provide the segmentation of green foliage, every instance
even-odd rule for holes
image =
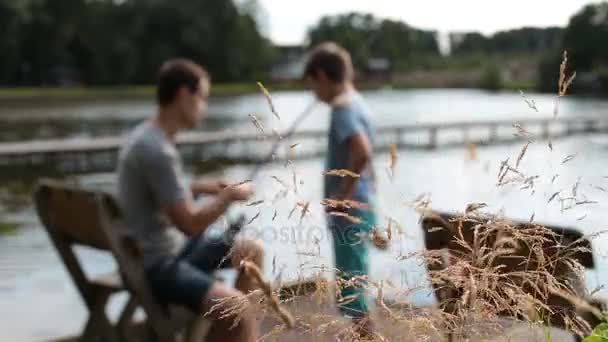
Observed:
[[[608,36],[608,3],[603,3],[599,4],[586,6],[582,10],[572,17],[564,34],[564,39],[562,49],[568,50],[571,57],[572,66],[578,70],[590,70],[599,64],[606,63],[608,56],[608,47],[605,43]]]
[[[558,47],[561,43],[563,29],[558,27],[538,28],[525,27],[525,28],[503,31],[498,32],[491,36],[487,37],[477,32],[471,32],[460,34],[452,34],[450,37],[452,45],[452,51],[454,55],[467,55],[483,53],[488,54],[509,54],[514,53],[521,54],[523,53],[534,54]]]
[[[484,70],[480,82],[480,88],[488,90],[494,90],[492,91],[498,90],[502,88],[502,78],[500,69],[496,63],[489,63]]]
[[[562,51],[568,51],[568,74],[576,71],[578,75],[572,87],[572,92],[608,92],[608,80],[606,70],[608,66],[608,47],[605,43],[608,38],[608,2],[586,6],[573,16],[563,34],[563,39],[558,48],[552,50],[546,55],[541,64],[539,84],[541,90],[556,92],[559,73],[559,65],[562,59]]]
[[[232,0],[125,0],[121,1],[107,0],[26,0],[22,1],[0,0],[0,20],[3,24],[3,29],[0,33],[0,85],[38,85],[53,84],[63,77],[79,80],[83,83],[99,85],[153,83],[159,65],[168,58],[177,56],[192,58],[208,68],[215,81],[251,80],[268,70],[273,56],[271,43],[261,35],[252,13],[239,9]],[[255,1],[251,0],[247,3],[249,8],[255,7]]]
[[[592,334],[584,339],[583,342],[608,342],[608,323],[602,323],[597,326],[593,329]]]
[[[18,227],[19,229],[19,225],[18,223],[10,222],[4,222],[0,221],[0,236],[5,235],[12,235],[16,234]]]
[[[358,13],[350,13],[333,16],[325,16],[309,31],[308,36],[311,47],[325,41],[335,41],[351,52],[353,61],[356,67],[364,69],[371,58],[386,58],[392,66],[397,65],[407,65],[419,59],[427,58],[431,56],[439,56],[439,50],[434,31],[425,31],[413,28],[403,22],[385,19],[381,20],[370,14]]]

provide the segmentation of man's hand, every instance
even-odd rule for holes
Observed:
[[[222,192],[229,198],[233,201],[245,201],[249,199],[253,196],[253,189],[251,185],[246,183],[247,184],[243,184],[232,186],[225,186]]]
[[[227,182],[223,180],[201,180],[194,181],[191,185],[191,191],[195,197],[202,194],[210,194],[212,195],[219,194],[222,190],[228,186]]]
[[[216,195],[211,202],[201,206],[197,206],[194,202],[189,199],[164,207],[164,211],[174,224],[181,230],[189,236],[194,236],[204,231],[223,214],[224,214],[230,204],[237,201],[244,201],[248,199],[254,194],[251,186],[247,184],[240,184],[242,185],[227,186]]]

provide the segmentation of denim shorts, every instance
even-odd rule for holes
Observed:
[[[216,280],[213,276],[213,272],[219,269],[231,267],[229,255],[232,245],[220,237],[209,237],[203,236],[196,239],[190,239],[178,255],[165,258],[152,266],[146,269],[146,274],[153,293],[161,302],[182,305],[190,309],[195,313],[200,313],[203,301],[211,287]]]

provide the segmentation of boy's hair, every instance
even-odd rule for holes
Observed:
[[[349,52],[339,45],[333,42],[325,42],[318,45],[310,52],[304,71],[304,77],[308,77],[317,78],[318,72],[323,71],[332,82],[341,83],[347,81],[352,81],[354,76],[353,64]]]
[[[159,105],[166,105],[172,103],[179,88],[186,86],[192,93],[199,89],[201,79],[208,79],[209,75],[203,67],[190,60],[181,58],[175,58],[167,61],[162,64],[158,73],[156,100]]]

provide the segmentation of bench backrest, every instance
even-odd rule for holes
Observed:
[[[50,233],[68,244],[78,244],[104,250],[110,249],[107,237],[100,225],[100,218],[95,193],[74,187],[69,187],[50,180],[40,181],[35,193],[36,208],[43,224]]]
[[[152,294],[145,275],[140,250],[135,241],[130,237],[122,219],[122,214],[113,196],[106,192],[89,190],[70,186],[51,180],[44,180],[39,182],[35,195],[36,206],[40,217],[60,252],[64,262],[77,282],[81,281],[84,276],[76,258],[70,248],[72,244],[79,244],[109,251],[115,258],[121,278],[126,289],[132,293],[144,309],[149,320],[159,340],[170,340],[174,329],[171,325],[168,309],[160,304]]]

